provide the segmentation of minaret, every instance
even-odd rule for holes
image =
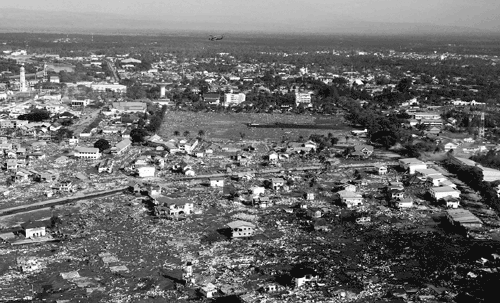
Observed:
[[[43,80],[44,82],[47,81],[47,65],[44,61],[43,72]]]
[[[20,91],[22,92],[26,92],[28,90],[26,85],[25,72],[24,63],[20,68]]]

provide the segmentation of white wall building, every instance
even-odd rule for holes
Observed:
[[[311,107],[312,106],[311,101],[311,93],[304,93],[296,92],[295,94],[295,98],[296,106],[303,105],[307,107]]]
[[[100,92],[111,91],[119,93],[126,93],[127,87],[124,85],[117,84],[103,83],[94,83],[90,86],[92,90]]]
[[[98,148],[78,147],[75,150],[75,157],[86,159],[99,159],[101,155]]]
[[[153,166],[140,166],[142,167],[138,167],[137,170],[139,177],[143,178],[150,177],[154,177],[155,175],[155,167]]]
[[[237,93],[239,94],[231,93],[227,93],[225,94],[224,95],[224,102],[225,106],[233,105],[237,105],[245,101],[246,99],[246,95],[243,93]]]

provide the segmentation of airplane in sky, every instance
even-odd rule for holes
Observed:
[[[218,36],[216,36],[210,35],[208,39],[211,41],[213,41],[222,40],[224,37],[224,35]]]

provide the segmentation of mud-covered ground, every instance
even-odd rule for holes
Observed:
[[[343,301],[360,302],[424,300],[458,302],[491,302],[499,276],[500,261],[493,255],[500,252],[499,242],[473,240],[455,233],[442,224],[441,212],[433,208],[400,212],[371,203],[357,211],[342,210],[328,201],[312,203],[309,209],[292,208],[293,212],[287,211],[299,199],[289,198],[267,209],[258,209],[223,200],[218,190],[209,190],[192,198],[202,213],[180,221],[155,218],[145,204],[130,194],[92,200],[75,206],[58,207],[56,211],[61,221],[53,231],[63,236],[62,242],[29,246],[5,246],[1,249],[0,276],[2,300],[33,296],[39,301],[69,300],[73,302],[182,302],[201,299],[198,285],[210,282],[220,287],[231,286],[240,288],[238,295],[256,299],[271,298],[281,302],[294,302],[314,298],[319,302]],[[257,236],[248,240],[229,240],[223,231],[224,224],[238,218],[251,219],[258,227]],[[294,290],[292,276],[294,271],[305,268],[315,270],[319,275],[321,283],[298,290]],[[15,264],[18,256],[32,256],[41,262],[41,269],[32,273],[20,273]],[[181,282],[183,265],[186,261],[193,261],[197,285],[185,285]],[[318,208],[323,210],[322,221],[329,231],[315,231],[313,226],[316,219],[311,216]],[[279,286],[277,292],[267,293],[258,290],[263,286],[273,282]],[[371,223],[356,224],[354,219],[362,215],[371,217]],[[64,279],[61,273],[78,272],[79,277]],[[125,266],[125,270],[113,272],[115,266]]]

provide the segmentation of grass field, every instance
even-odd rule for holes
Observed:
[[[191,137],[197,136],[200,129],[204,131],[206,137],[210,138],[236,140],[241,139],[241,134],[244,134],[246,140],[268,140],[272,141],[281,140],[284,135],[293,140],[298,139],[300,135],[307,139],[312,134],[326,134],[330,133],[338,137],[345,136],[350,130],[349,126],[345,125],[342,118],[333,116],[329,117],[322,116],[283,114],[241,113],[188,112],[180,111],[170,111],[165,114],[163,126],[158,134],[165,139],[172,137],[175,131],[179,131],[181,135],[186,131],[189,131]],[[270,128],[253,128],[247,127],[246,123],[271,124],[278,122],[285,123],[313,124],[319,122],[324,123],[328,119],[331,124],[336,126],[332,129],[292,129]]]

